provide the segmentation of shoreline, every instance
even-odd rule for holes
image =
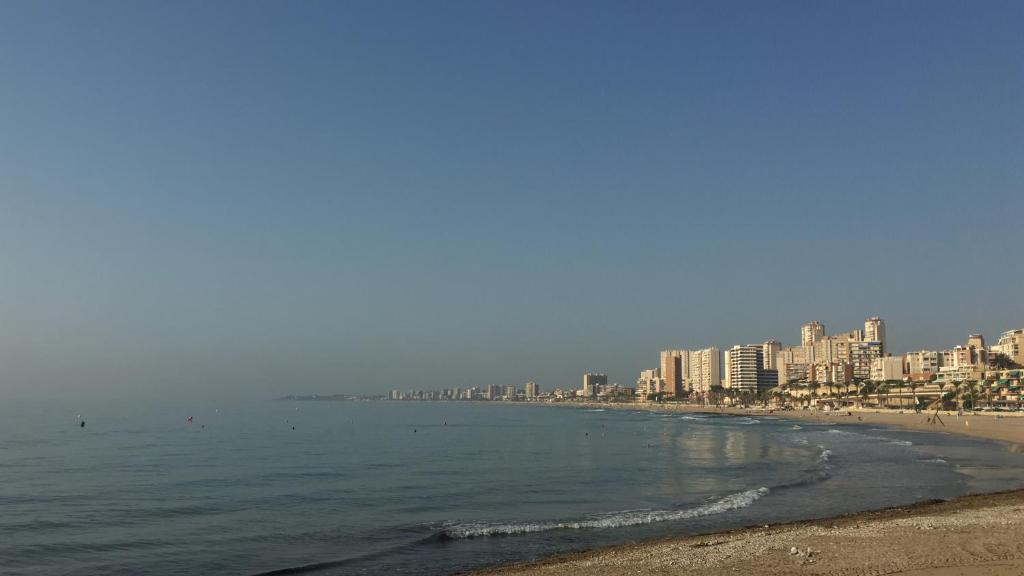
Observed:
[[[740,528],[727,531],[638,542],[549,557],[533,562],[496,567],[461,573],[465,576],[554,576],[582,574],[605,576],[624,574],[689,574],[699,570],[701,574],[721,575],[738,573],[776,575],[794,574],[865,575],[890,574],[960,576],[1008,576],[1024,573],[1024,518],[1024,489],[984,494],[965,495],[945,501],[930,501],[904,506],[860,512],[844,516]]]
[[[891,410],[870,410],[856,409],[828,412],[805,410],[791,410],[785,411],[755,408],[714,407],[688,404],[614,403],[582,402],[550,405],[581,408],[644,411],[667,413],[687,413],[720,414],[739,416],[768,416],[783,419],[808,422],[893,427],[924,432],[958,434],[1010,444],[1011,451],[1024,453],[1024,413],[970,413],[958,418],[955,413],[939,411],[939,419],[942,423],[931,424],[927,420],[933,413]]]
[[[1024,573],[1024,488],[987,494],[968,494],[945,501],[929,501],[878,510],[868,510],[847,515],[764,526],[753,526],[718,532],[634,542],[542,558],[532,562],[498,566],[461,573],[467,576],[555,576],[585,574],[608,576],[623,574],[688,574],[698,571],[710,575],[743,573],[764,574],[905,574],[909,576],[1008,576]],[[678,404],[620,403],[588,403],[554,404],[558,406],[675,413],[702,413],[741,416],[768,416],[795,421],[889,427],[936,433],[959,434],[1005,443],[1010,452],[1024,453],[1024,417],[990,414],[955,415],[940,411],[939,416],[945,425],[928,422],[931,413],[861,410],[837,412],[777,411]]]

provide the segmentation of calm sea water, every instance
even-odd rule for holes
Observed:
[[[268,401],[248,404],[175,408],[112,404],[88,410],[25,402],[0,405],[0,573],[16,575],[67,574],[209,574],[251,575],[277,571],[298,574],[439,574],[638,539],[821,516],[1024,485],[1024,457],[999,444],[952,436],[847,426],[799,424],[779,419],[696,416],[498,404]]]

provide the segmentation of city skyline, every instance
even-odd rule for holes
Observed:
[[[605,371],[612,382],[631,384],[657,350],[718,348],[773,339],[793,343],[793,325],[815,317],[830,326],[861,326],[864,310],[887,319],[893,349],[937,349],[960,341],[963,330],[993,335],[1024,320],[1024,270],[1015,265],[1021,211],[1024,78],[1020,73],[1022,4],[933,2],[826,4],[565,2],[311,3],[300,9],[281,3],[51,3],[15,1],[0,3],[0,352],[0,398],[106,397],[199,399],[275,397],[291,393],[386,392],[402,381],[434,388],[479,382],[576,385],[585,370]]]

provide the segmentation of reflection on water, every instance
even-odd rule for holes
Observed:
[[[442,573],[636,539],[835,514],[1021,485],[1024,475],[1022,448],[949,435],[808,426],[794,431],[792,422],[715,416],[683,418],[673,415],[479,404],[405,403],[272,402],[205,410],[103,406],[88,410],[89,429],[72,427],[77,411],[0,405],[0,449],[3,481],[0,485],[0,551],[6,575],[123,573],[249,573],[336,561],[318,574]],[[195,415],[199,426],[186,424],[180,414]]]

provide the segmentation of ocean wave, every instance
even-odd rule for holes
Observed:
[[[764,487],[728,495],[717,501],[694,508],[675,510],[641,510],[614,512],[576,521],[519,523],[485,523],[479,522],[455,524],[445,528],[441,534],[450,539],[462,539],[493,536],[503,536],[559,530],[603,529],[624,527],[687,519],[723,513],[733,510],[748,507],[763,496],[769,493],[769,489]]]
[[[761,421],[757,419],[747,417],[739,418],[737,422],[744,425],[759,424]]]
[[[932,458],[930,459],[922,459],[917,461],[920,462],[925,463],[948,464],[948,463],[945,459],[939,458]]]
[[[801,426],[797,425],[793,425],[791,428],[791,429],[796,430],[801,430],[804,428]]]
[[[707,416],[687,415],[685,415],[680,417],[680,419],[685,420],[702,420],[707,419]]]
[[[605,412],[605,409],[588,409],[584,411],[587,412]]]
[[[907,440],[902,440],[853,432],[836,429],[830,429],[826,433],[850,436],[858,436],[864,439],[879,441],[894,445],[907,446],[912,446],[914,442]]]

